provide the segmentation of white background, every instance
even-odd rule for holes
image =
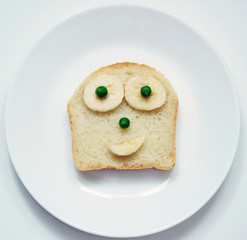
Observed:
[[[198,240],[222,239],[227,240],[235,239],[240,240],[247,239],[247,158],[246,137],[247,131],[246,127],[247,117],[247,1],[243,0],[168,0],[164,1],[152,0],[135,1],[55,0],[0,0],[0,136],[0,239],[7,240],[18,239],[53,240],[58,239],[63,240],[68,239],[72,240],[83,239],[101,240],[105,238],[88,234],[75,229],[57,220],[36,203],[19,180],[11,164],[6,144],[4,124],[4,114],[7,92],[13,72],[27,49],[51,27],[68,16],[83,9],[99,5],[120,2],[126,2],[137,3],[158,8],[168,12],[189,23],[205,36],[219,51],[225,60],[231,72],[236,83],[239,96],[241,111],[241,128],[240,139],[234,163],[226,179],[220,189],[215,195],[200,211],[184,222],[166,231],[138,239],[151,240],[175,240],[179,239]]]

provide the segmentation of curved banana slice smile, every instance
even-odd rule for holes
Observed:
[[[144,142],[145,138],[144,136],[140,137],[139,137],[132,139],[131,140],[118,143],[114,143],[109,145],[108,148],[113,154],[120,156],[127,156],[135,152],[141,147]]]

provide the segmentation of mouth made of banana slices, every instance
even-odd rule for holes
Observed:
[[[166,91],[163,85],[159,81],[154,78],[150,76],[138,76],[130,78],[126,83],[124,89],[123,85],[119,79],[115,77],[110,75],[105,74],[100,76],[99,76],[89,82],[85,88],[83,97],[85,103],[87,107],[94,111],[101,112],[108,112],[113,110],[118,107],[121,103],[123,98],[125,97],[125,99],[131,107],[137,110],[146,111],[150,111],[156,109],[160,107],[165,103],[166,99]],[[145,140],[145,136],[138,136],[138,137],[131,139],[127,141],[115,143],[111,143],[108,147],[109,151],[114,154],[118,156],[127,156],[132,154],[138,150],[141,147]],[[128,128],[130,124],[129,119],[125,118],[121,118],[119,122],[119,126],[123,129]]]
[[[145,140],[145,138],[143,135],[142,137],[138,137],[130,140],[118,143],[113,143],[108,146],[108,148],[110,151],[112,153],[118,156],[127,156],[132,154],[138,150],[141,147]]]

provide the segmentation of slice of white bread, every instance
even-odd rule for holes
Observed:
[[[169,82],[161,73],[146,65],[134,63],[125,62],[123,63],[117,63],[109,66],[103,67],[89,75],[80,85],[76,90],[68,103],[68,111],[72,135],[72,148],[74,164],[78,170],[83,171],[101,169],[141,169],[152,168],[168,170],[174,167],[176,159],[175,137],[176,133],[176,123],[178,103],[177,95]],[[113,110],[104,113],[91,110],[86,106],[83,98],[84,90],[87,85],[90,81],[104,74],[115,76],[120,79],[124,87],[129,79],[136,76],[151,76],[160,82],[165,88],[167,94],[165,103],[159,108],[149,111],[136,110],[130,106],[124,98],[119,106]],[[112,143],[116,143],[126,141],[145,135],[145,141],[138,151],[128,156],[118,156],[110,152],[107,146]],[[119,128],[119,121],[122,117],[126,117],[130,119],[130,127],[126,129]]]

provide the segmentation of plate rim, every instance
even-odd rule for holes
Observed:
[[[25,187],[27,191],[43,209],[56,218],[74,228],[96,235],[106,237],[126,238],[147,236],[153,234],[166,230],[183,222],[193,215],[209,202],[212,197],[213,197],[225,180],[231,168],[234,161],[238,146],[240,135],[241,120],[240,111],[240,106],[239,97],[235,81],[229,68],[220,52],[208,38],[197,28],[183,19],[167,11],[144,4],[128,3],[108,3],[106,4],[102,4],[92,7],[85,8],[67,16],[50,27],[39,36],[29,47],[19,61],[12,75],[7,93],[5,106],[4,119],[4,126],[7,146],[11,162],[19,179]],[[170,18],[175,20],[192,31],[209,46],[218,58],[229,78],[233,95],[235,102],[237,115],[236,116],[236,137],[232,151],[231,161],[230,161],[226,171],[222,176],[222,178],[215,186],[203,201],[199,205],[194,208],[194,210],[175,221],[160,228],[156,228],[151,231],[133,234],[127,234],[123,235],[104,233],[90,229],[79,226],[62,217],[59,216],[42,204],[26,186],[20,173],[16,169],[15,161],[13,161],[13,151],[10,142],[10,138],[8,135],[9,130],[8,123],[8,117],[9,101],[13,86],[17,78],[18,73],[25,61],[29,56],[34,48],[48,35],[54,30],[68,21],[82,14],[95,11],[96,10],[104,10],[104,8],[120,8],[118,7],[139,8],[147,10],[155,11],[160,14],[164,14]]]

